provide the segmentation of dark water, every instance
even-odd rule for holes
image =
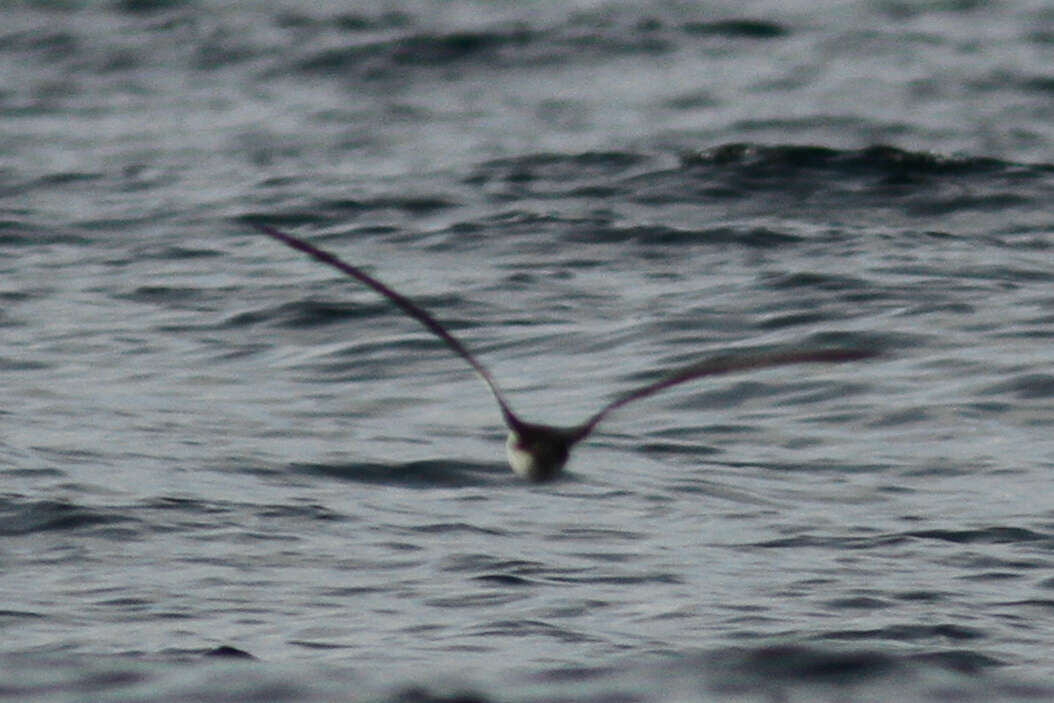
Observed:
[[[23,701],[586,701],[1049,700],[1054,694],[1054,517],[1049,488],[1054,461],[1054,269],[1054,12],[1043,2],[654,3],[250,2],[8,2],[0,12],[0,585],[0,699]],[[881,359],[852,365],[783,368],[698,382],[621,410],[575,453],[565,479],[542,487],[519,482],[504,464],[501,420],[484,386],[438,342],[375,295],[255,233],[253,221],[284,227],[365,267],[432,310],[489,365],[520,413],[540,421],[570,425],[667,368],[727,350],[843,346],[881,349]]]

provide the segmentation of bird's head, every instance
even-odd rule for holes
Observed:
[[[580,428],[565,428],[525,423],[521,421],[510,427],[506,445],[507,455],[510,466],[516,474],[528,480],[539,483],[551,480],[558,476],[569,458],[571,448],[585,436]]]

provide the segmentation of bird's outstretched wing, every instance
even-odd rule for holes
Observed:
[[[517,429],[524,423],[514,414],[500,389],[489,372],[461,342],[444,328],[432,315],[412,301],[360,269],[345,262],[333,254],[318,248],[303,240],[264,224],[253,222],[252,225],[261,232],[301,252],[354,278],[372,289],[396,305],[405,313],[416,320],[438,337],[451,349],[471,366],[487,385],[494,396],[501,410],[506,423],[510,428]]]
[[[878,356],[879,352],[874,350],[843,348],[819,348],[800,350],[778,351],[762,353],[725,354],[708,358],[682,368],[652,383],[626,393],[608,404],[576,429],[575,442],[584,439],[611,412],[625,405],[683,383],[704,377],[786,365],[809,363],[839,363],[861,360]]]

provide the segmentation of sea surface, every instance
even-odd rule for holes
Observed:
[[[0,701],[71,701],[598,702],[1047,701],[1054,694],[1054,10],[1046,0],[624,2],[5,0],[0,18]],[[838,346],[877,352],[866,362],[785,367],[704,379],[619,409],[574,454],[562,480],[535,486],[514,476],[504,461],[504,429],[494,400],[461,358],[371,290],[258,233],[259,222],[292,232],[370,272],[433,312],[488,366],[518,412],[539,423],[576,424],[619,395],[709,355]]]

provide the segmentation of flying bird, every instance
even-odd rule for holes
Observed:
[[[614,410],[674,386],[703,377],[793,364],[850,362],[877,356],[877,351],[848,348],[821,348],[735,355],[713,356],[679,369],[660,379],[619,396],[579,425],[562,427],[526,422],[515,413],[491,374],[464,345],[423,308],[364,271],[301,239],[261,223],[251,223],[259,231],[348,275],[371,288],[424,326],[471,366],[489,388],[497,403],[508,430],[506,449],[509,464],[516,474],[532,482],[546,482],[558,476],[568,460],[572,448],[591,434],[598,424]]]

